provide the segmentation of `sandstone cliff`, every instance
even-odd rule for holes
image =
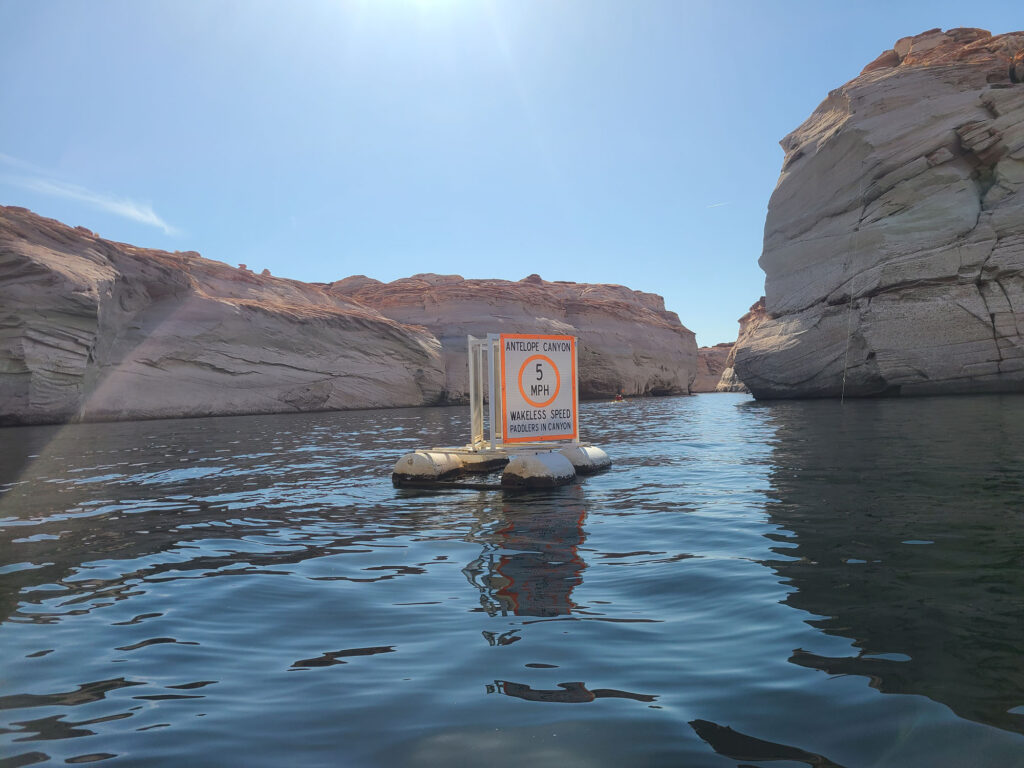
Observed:
[[[72,419],[99,420],[416,405],[441,399],[445,382],[439,343],[429,332],[401,324],[314,285],[252,274],[190,253],[166,253],[112,242],[17,208],[0,208],[0,424],[50,423]]]
[[[697,373],[690,390],[695,393],[707,393],[716,391],[734,346],[734,342],[727,342],[708,347],[699,347],[697,351]]]
[[[765,297],[761,296],[750,308],[746,314],[738,320],[740,327],[737,341],[732,346],[726,361],[715,391],[720,392],[750,392],[748,388],[735,372],[735,362],[737,349],[745,345],[767,318],[765,310]]]
[[[423,274],[385,284],[359,275],[330,285],[331,293],[353,299],[397,321],[424,326],[439,338],[444,352],[448,398],[463,401],[468,395],[467,335],[508,332],[565,334],[578,336],[580,394],[585,398],[610,397],[620,392],[629,395],[688,394],[697,368],[695,335],[680,323],[678,315],[665,309],[662,297],[616,285],[547,282],[535,274],[516,282],[500,280],[468,280],[456,275]]]
[[[781,175],[769,204],[761,264],[766,274],[766,319],[736,347],[735,371],[757,397],[840,396],[1018,390],[1024,388],[1024,98],[1024,86],[1010,82],[1010,61],[1024,46],[1024,31],[994,37],[981,29],[956,29],[945,32],[934,30],[899,41],[850,82],[830,94],[807,120],[781,142],[786,154]]]
[[[0,425],[423,405],[462,400],[466,393],[465,334],[499,331],[572,333],[580,337],[581,394],[594,397],[622,390],[630,394],[687,394],[696,367],[694,338],[656,296],[614,286],[550,283],[532,278],[516,283],[421,276],[385,285],[367,278],[352,278],[332,284],[308,284],[235,268],[191,254],[148,250],[105,240],[82,228],[72,228],[22,209],[0,207]]]

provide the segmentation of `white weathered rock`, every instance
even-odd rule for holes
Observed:
[[[748,341],[762,322],[766,319],[765,310],[765,300],[763,296],[753,304],[745,315],[738,320],[740,326],[737,341],[732,345],[720,377],[715,389],[716,392],[734,392],[749,393],[749,390],[736,373],[735,368],[736,348]]]
[[[442,397],[444,376],[439,342],[424,329],[410,328],[311,284],[254,275],[189,253],[167,253],[114,243],[16,208],[0,208],[0,424],[46,423],[73,420],[128,419],[418,405],[436,402]]]
[[[1024,44],[1024,32],[994,37],[982,30],[933,31],[900,41],[855,79],[830,94],[809,119],[781,142],[787,157],[770,202],[760,263],[766,274],[766,319],[736,347],[735,371],[757,397],[781,397],[935,393],[1024,389],[1024,132],[1024,86],[1009,83],[1007,62]]]

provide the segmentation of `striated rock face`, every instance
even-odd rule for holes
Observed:
[[[256,275],[187,253],[169,253],[114,243],[17,208],[0,208],[0,424],[48,423],[72,419],[97,420],[414,405],[433,402],[443,397],[444,374],[439,342],[425,330],[405,326],[314,285]]]
[[[609,397],[621,392],[627,395],[688,394],[697,369],[695,335],[683,326],[674,312],[666,311],[662,297],[616,285],[547,282],[535,274],[516,282],[500,280],[468,280],[456,275],[422,274],[385,284],[359,275],[330,285],[330,293],[355,300],[399,322],[424,326],[439,338],[444,354],[448,398],[458,402],[468,397],[467,335],[508,332],[566,334],[578,336],[580,394],[584,398]]]
[[[761,265],[766,274],[766,318],[736,346],[735,371],[756,397],[852,396],[1024,390],[1024,113],[1024,86],[1010,82],[1011,62],[1024,47],[1024,32],[995,36],[977,28],[945,31],[935,30],[899,41],[850,82],[830,94],[807,121],[781,142],[786,154],[780,179],[769,203]]]
[[[697,373],[690,391],[696,393],[704,393],[715,392],[732,351],[734,343],[728,342],[709,347],[698,347]]]
[[[82,228],[72,228],[22,209],[0,207],[0,425],[424,405],[464,399],[467,391],[466,335],[500,331],[570,333],[580,337],[581,394],[687,394],[695,371],[695,338],[663,304],[662,298],[617,286],[547,283],[534,275],[518,283],[423,275],[385,285],[359,276],[328,285],[285,280],[205,259],[194,253],[168,253],[107,241]]]
[[[733,344],[725,363],[723,370],[715,390],[719,392],[750,392],[748,388],[735,372],[735,362],[737,349],[745,344],[753,335],[758,328],[767,318],[765,310],[765,297],[762,296],[753,304],[745,315],[738,320],[740,327],[737,343]]]

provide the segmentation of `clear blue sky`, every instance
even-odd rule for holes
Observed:
[[[307,0],[291,3],[248,0],[0,1],[0,203],[25,207],[117,240],[169,250],[198,250],[206,257],[307,281],[329,281],[360,273],[386,281],[424,271],[514,279],[538,272],[544,279],[619,283],[660,294],[704,345],[735,339],[737,319],[764,290],[758,265],[766,206],[782,165],[778,140],[804,120],[821,100],[899,38],[937,27],[976,26],[998,33],[1024,29],[1020,0],[869,2],[622,0]]]

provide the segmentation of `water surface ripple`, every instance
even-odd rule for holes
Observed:
[[[585,404],[584,436],[607,448],[614,468],[554,492],[507,495],[488,491],[414,492],[391,489],[389,468],[408,449],[465,441],[466,408],[442,408],[0,429],[0,767],[36,764],[420,766],[449,765],[855,766],[1024,765],[1024,398],[1005,396],[835,402],[757,403],[740,394]]]

